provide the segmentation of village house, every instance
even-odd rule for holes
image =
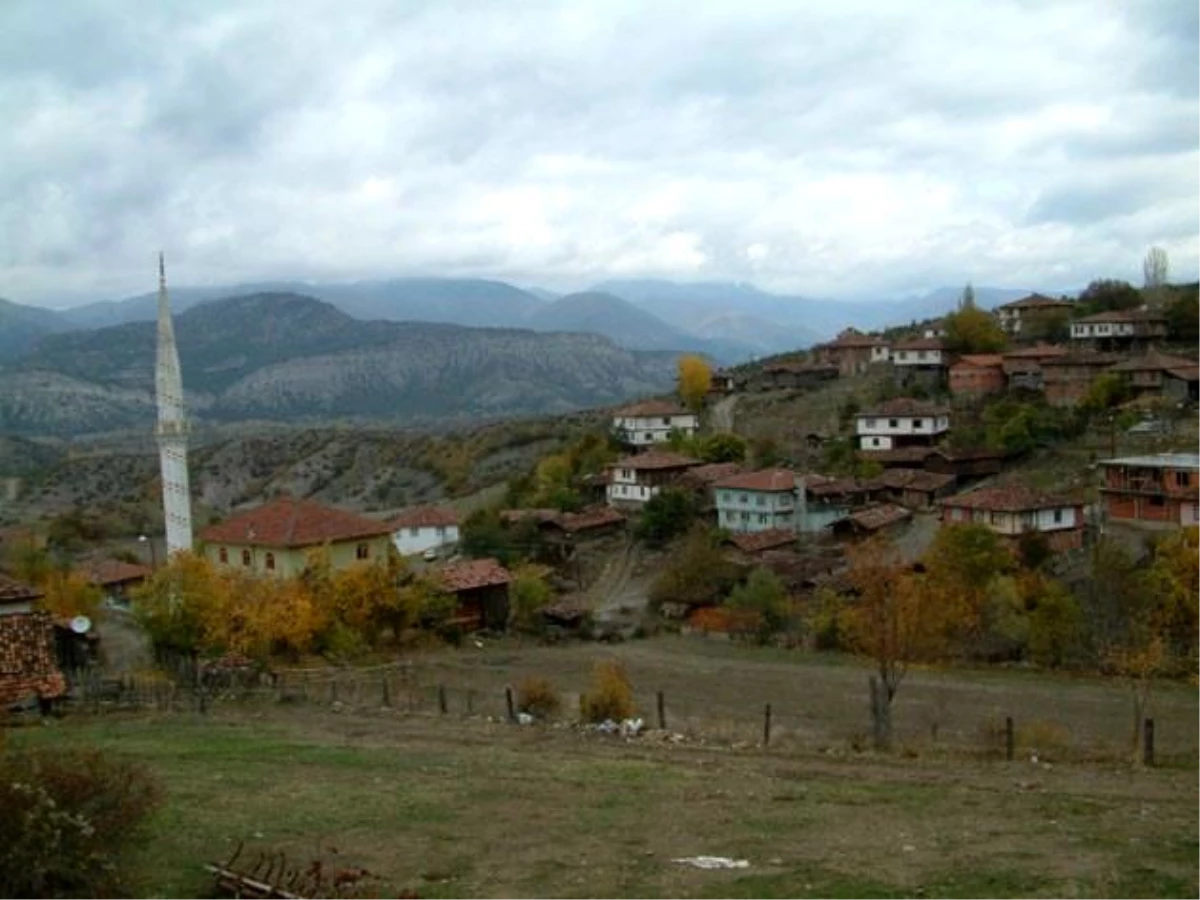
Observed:
[[[694,495],[698,514],[716,524],[716,494],[714,485],[717,481],[742,472],[744,467],[738,463],[728,462],[699,465],[687,470],[677,481],[677,486],[682,489],[691,491]]]
[[[89,583],[99,588],[106,602],[125,608],[130,606],[130,593],[154,573],[150,567],[118,560],[105,558],[88,560],[79,565],[79,570]]]
[[[1019,339],[1030,336],[1043,337],[1048,326],[1056,320],[1068,318],[1074,307],[1074,302],[1066,298],[1056,299],[1035,293],[1026,297],[997,306],[993,311],[999,325],[1009,335]]]
[[[652,451],[640,455],[625,457],[610,465],[606,496],[608,505],[616,507],[637,507],[643,505],[664,488],[675,483],[683,473],[702,463],[698,460],[671,453]]]
[[[816,346],[812,350],[819,361],[836,367],[839,374],[844,377],[865,373],[872,363],[887,362],[889,357],[888,345],[882,338],[862,333],[853,328],[846,328],[834,340]]]
[[[824,363],[786,361],[765,365],[756,380],[759,390],[797,390],[810,389],[837,378],[839,374],[838,369],[835,365]]]
[[[1003,392],[1006,386],[1006,379],[1003,367],[1003,357],[997,354],[970,354],[961,356],[949,366],[949,389],[955,397],[977,398]]]
[[[399,513],[386,521],[392,532],[392,542],[402,556],[411,556],[419,554],[446,555],[459,541],[458,515],[454,510],[446,507],[428,506],[419,506]]]
[[[956,484],[955,475],[939,473],[917,469],[892,468],[884,471],[878,480],[887,491],[887,498],[911,509],[924,509],[932,506],[937,499],[951,492]]]
[[[830,532],[835,536],[853,541],[896,531],[912,518],[912,512],[904,507],[890,503],[882,503],[854,511],[829,526]]]
[[[944,446],[936,449],[923,460],[923,467],[930,472],[953,475],[959,480],[980,478],[1000,473],[1003,469],[1007,455],[1004,451],[986,448],[963,448],[951,449]]]
[[[796,490],[797,482],[795,473],[785,469],[767,469],[727,477],[714,483],[718,527],[739,533],[785,529],[792,532],[795,528]]]
[[[1100,491],[1106,516],[1111,521],[1150,527],[1176,527],[1200,524],[1198,505],[1200,501],[1200,453],[1162,453],[1158,454],[1104,460],[1100,462],[1102,473]]]
[[[658,400],[649,400],[619,409],[613,415],[612,426],[620,442],[636,448],[647,447],[667,442],[673,429],[687,436],[695,435],[698,427],[698,416],[673,402]]]
[[[1081,547],[1083,542],[1083,503],[1079,499],[1040,492],[1021,484],[981,488],[940,500],[942,524],[975,523],[986,525],[1012,546],[1027,531],[1041,532],[1055,551],[1062,551]]]
[[[852,478],[835,478],[817,474],[803,474],[797,478],[797,507],[795,519],[796,532],[808,534],[820,533],[832,523],[845,517],[856,507],[866,503],[869,497],[867,488]]]
[[[949,430],[948,411],[937,404],[905,398],[895,398],[856,415],[856,432],[861,450],[883,450],[916,445],[931,445]]]
[[[455,597],[457,602],[456,610],[447,623],[469,632],[484,629],[503,630],[507,628],[510,609],[509,586],[512,580],[512,574],[494,558],[482,558],[446,564],[430,570],[430,577],[440,590]]]
[[[1170,396],[1174,399],[1188,399],[1191,394],[1188,384],[1194,382],[1197,365],[1195,361],[1160,353],[1152,349],[1145,354],[1127,359],[1112,366],[1110,371],[1120,374],[1127,382],[1134,398]]]
[[[612,508],[601,506],[572,513],[560,513],[540,522],[538,526],[547,547],[552,549],[559,560],[564,561],[571,558],[578,546],[607,536],[623,532],[627,523],[624,515]]]
[[[41,591],[0,572],[0,714],[12,705],[34,698],[45,705],[66,694],[67,683],[57,663],[53,620],[49,614],[38,609],[38,602],[43,596]]]
[[[1143,308],[1108,311],[1081,318],[1072,322],[1070,335],[1073,343],[1091,349],[1101,351],[1143,352],[1167,337],[1167,321],[1163,313]]]
[[[712,373],[710,380],[710,384],[707,392],[709,395],[720,396],[734,393],[737,389],[737,379],[733,373],[724,369],[719,369]]]
[[[306,568],[308,551],[321,548],[328,549],[331,566],[338,570],[354,564],[386,560],[391,546],[392,527],[387,523],[305,499],[281,495],[254,509],[234,515],[225,521],[208,527],[200,532],[204,556],[212,563],[221,567],[239,569],[255,574],[283,577],[298,576]]]
[[[1061,346],[1049,344],[1037,344],[1037,345],[1009,351],[1002,354],[1002,369],[1006,378],[1007,386],[1011,389],[1023,389],[1035,391],[1044,391],[1044,381],[1043,364],[1047,360],[1060,358],[1068,354],[1068,350]]]
[[[912,338],[895,343],[891,350],[890,359],[893,368],[892,372],[895,382],[903,386],[919,385],[928,388],[937,388],[944,384],[946,377],[948,357],[941,337],[927,336],[919,338]]]
[[[1043,375],[1045,399],[1051,406],[1072,406],[1083,400],[1097,377],[1121,360],[1118,356],[1091,350],[1074,351],[1066,355],[1043,360],[1041,364]]]
[[[743,561],[752,562],[757,557],[769,551],[792,547],[796,542],[796,533],[790,528],[778,528],[749,532],[741,532],[732,534],[725,541],[737,550]]]

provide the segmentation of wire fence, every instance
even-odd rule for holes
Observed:
[[[124,711],[206,714],[210,712],[287,705],[341,711],[465,719],[596,728],[598,723],[584,722],[580,701],[588,685],[571,684],[557,691],[559,710],[539,723],[523,714],[519,684],[499,679],[485,686],[440,672],[432,673],[414,661],[368,667],[204,672],[182,666],[173,672],[160,670],[107,678],[94,669],[69,673],[70,690],[65,712],[95,715]],[[602,730],[643,735],[670,742],[721,745],[737,748],[765,747],[834,753],[871,749],[865,705],[860,729],[832,728],[828,720],[790,704],[765,702],[718,707],[693,695],[676,697],[665,691],[636,690],[632,701],[637,714],[628,721],[601,725]],[[1083,728],[1072,729],[1061,723],[989,710],[975,715],[904,716],[894,732],[894,749],[913,756],[943,753],[982,759],[1109,763],[1130,758],[1130,744],[1103,740]],[[1139,760],[1147,764],[1195,765],[1195,746],[1185,735],[1162,734],[1152,717],[1140,722]]]

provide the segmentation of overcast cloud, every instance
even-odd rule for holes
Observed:
[[[1200,235],[1197,4],[1192,0],[1135,3],[941,0],[816,3],[729,0],[725,2],[423,3],[396,0],[150,3],[7,1],[0,9],[0,296],[24,302],[106,298],[152,289],[155,251],[165,249],[175,284],[203,284],[278,277],[333,279],[418,274],[485,276],[566,289],[608,277],[750,280],[767,289],[821,296],[880,296],[962,282],[1057,289],[1106,275],[1140,282],[1140,261],[1151,244],[1167,248],[1176,277],[1196,278]]]

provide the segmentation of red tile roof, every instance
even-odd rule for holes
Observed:
[[[304,499],[280,496],[257,508],[233,516],[225,522],[210,526],[199,534],[204,542],[284,548],[296,548],[390,534],[392,529],[388,523]]]
[[[39,599],[44,595],[42,591],[26,583],[19,581],[0,572],[0,603],[11,602],[24,602]]]
[[[864,334],[851,328],[843,331],[833,340],[821,345],[820,349],[857,348],[867,348],[885,345],[885,341],[880,337]]]
[[[426,505],[412,508],[401,512],[386,521],[392,529],[402,528],[443,527],[458,525],[458,514],[451,508]]]
[[[701,465],[700,461],[692,458],[666,452],[651,451],[638,455],[625,457],[612,464],[609,468],[621,468],[637,470],[653,470],[679,468],[686,468]]]
[[[800,375],[807,374],[816,374],[837,375],[839,370],[836,365],[825,363],[780,362],[764,366],[763,371],[769,373],[787,373]]]
[[[929,446],[914,446],[910,447],[902,447],[885,450],[860,450],[859,453],[862,458],[884,463],[892,462],[897,463],[923,463],[928,457],[940,453],[937,448]]]
[[[150,577],[153,573],[151,568],[147,566],[113,559],[98,559],[87,561],[80,565],[79,570],[92,584],[100,585],[119,584],[130,581],[144,579]]]
[[[906,397],[898,397],[887,401],[871,409],[858,412],[855,418],[904,417],[912,417],[916,416],[927,417],[948,415],[948,409],[933,402],[918,400]]]
[[[576,513],[565,513],[557,516],[549,523],[569,533],[574,533],[617,525],[625,523],[625,516],[613,509],[606,507],[598,507],[593,509],[581,511]]]
[[[889,526],[911,518],[912,514],[909,510],[894,504],[882,504],[851,513],[844,521],[848,520],[858,529],[869,531],[876,531]]]
[[[758,471],[733,475],[714,482],[714,488],[728,488],[744,490],[782,492],[794,490],[796,485],[796,473],[786,469],[767,469]]]
[[[517,523],[529,519],[535,520],[539,524],[552,521],[561,513],[557,508],[528,508],[526,509],[505,509],[500,511],[500,519],[508,524]]]
[[[758,532],[733,534],[727,540],[743,552],[752,554],[761,552],[768,549],[791,545],[796,542],[797,536],[795,532],[783,529],[771,529]]]
[[[1000,367],[1003,362],[1003,357],[999,354],[966,354],[959,357],[954,365],[966,365],[983,368]]]
[[[681,416],[694,415],[678,404],[670,401],[658,400],[649,400],[623,407],[614,411],[613,416],[634,417]]]
[[[1044,308],[1073,307],[1073,301],[1065,299],[1056,299],[1035,293],[1026,297],[997,306],[997,310],[1012,309],[1033,309]]]
[[[885,486],[892,489],[905,489],[931,492],[943,489],[951,485],[957,480],[953,474],[945,474],[905,468],[894,468],[886,470],[880,475],[878,480]]]
[[[1113,323],[1147,321],[1152,322],[1166,322],[1165,314],[1146,309],[1124,309],[1105,311],[1077,319],[1071,324],[1082,323]]]
[[[447,564],[431,571],[431,575],[444,591],[451,593],[491,586],[496,586],[511,583],[512,574],[494,558],[483,558]]]
[[[1069,351],[1064,346],[1040,343],[1034,346],[1007,351],[1002,355],[1004,359],[1040,359],[1067,355]]]
[[[1163,354],[1152,348],[1146,354],[1128,359],[1113,366],[1113,371],[1133,372],[1150,371],[1169,371],[1176,368],[1183,368],[1194,367],[1198,364],[1193,360]]]
[[[1192,382],[1200,380],[1200,365],[1196,364],[1186,366],[1182,366],[1174,368],[1170,368],[1166,370],[1167,374],[1180,380]]]
[[[1105,367],[1119,362],[1123,357],[1118,355],[1097,351],[1084,350],[1071,352],[1065,355],[1045,359],[1041,362],[1043,367],[1071,366],[1084,366]]]
[[[981,488],[962,494],[942,499],[939,503],[943,506],[958,508],[1008,512],[1015,512],[1080,505],[1082,500],[1068,495],[1056,495],[1036,490],[1020,483],[1011,485]]]
[[[922,338],[912,338],[895,343],[892,347],[893,351],[899,350],[903,351],[918,350],[943,350],[945,346],[943,341],[939,338],[934,337],[930,338],[920,337]]]
[[[714,463],[697,466],[688,470],[681,478],[681,482],[701,486],[711,484],[723,478],[740,473],[744,468],[738,463],[730,462],[726,463]]]

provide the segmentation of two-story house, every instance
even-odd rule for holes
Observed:
[[[860,449],[867,451],[878,450],[890,450],[899,447],[934,444],[938,438],[949,431],[949,417],[948,410],[936,404],[907,398],[895,398],[856,415],[856,430]]]
[[[1009,351],[1002,354],[1002,369],[1006,379],[1007,386],[1011,388],[1038,391],[1044,390],[1044,374],[1043,365],[1045,361],[1060,358],[1067,355],[1068,351],[1065,347],[1049,344],[1037,344],[1037,345]]]
[[[1041,364],[1044,394],[1047,402],[1055,406],[1071,406],[1080,402],[1087,394],[1096,378],[1121,360],[1116,355],[1090,350],[1079,350],[1064,355],[1042,360]]]
[[[1145,396],[1158,397],[1170,394],[1178,396],[1180,392],[1169,390],[1173,379],[1184,381],[1195,377],[1191,372],[1197,367],[1195,361],[1160,353],[1153,349],[1147,353],[1127,359],[1112,366],[1110,371],[1120,374],[1127,382],[1135,398]],[[1183,399],[1187,399],[1185,388]]]
[[[714,483],[718,527],[734,532],[756,532],[772,530],[795,530],[797,476],[792,471],[784,469],[767,469],[726,477]]]
[[[336,569],[387,558],[391,545],[392,528],[388,523],[305,499],[279,496],[256,508],[232,516],[223,522],[209,526],[199,533],[204,556],[218,566],[239,569],[255,574],[289,577],[301,574],[307,566],[307,551],[319,548],[328,549],[331,565]]]
[[[698,460],[676,454],[654,451],[650,451],[634,456],[623,457],[608,467],[608,482],[606,486],[606,498],[608,505],[616,507],[639,507],[661,492],[663,488],[672,485],[688,470],[702,464]]]
[[[1200,524],[1200,453],[1162,453],[1100,461],[1102,480],[1100,490],[1106,515],[1110,521],[1153,527],[1176,527]]]
[[[1074,302],[1066,298],[1056,299],[1035,293],[1026,297],[997,306],[993,311],[999,325],[1008,334],[1016,338],[1044,336],[1048,325],[1056,320],[1061,321],[1069,316],[1074,306]]]
[[[442,555],[459,541],[458,515],[453,509],[434,506],[419,506],[402,512],[386,521],[392,529],[392,542],[402,556],[430,553]]]
[[[891,349],[890,358],[893,365],[903,369],[940,368],[945,365],[945,347],[941,337],[919,337],[896,342]]]
[[[675,428],[685,435],[694,435],[698,427],[698,417],[675,403],[658,400],[650,400],[625,407],[613,413],[612,426],[620,441],[635,448],[648,447],[666,442]]]
[[[1167,337],[1167,321],[1165,315],[1154,310],[1142,308],[1107,311],[1078,319],[1071,323],[1070,335],[1072,342],[1078,345],[1101,351],[1140,352],[1148,349]]]
[[[1001,393],[1005,389],[1006,383],[1002,357],[997,354],[968,354],[960,357],[949,366],[949,387],[952,394],[957,397],[979,398],[990,394]]]
[[[872,363],[886,362],[889,356],[887,343],[880,337],[864,334],[852,328],[846,328],[834,340],[814,347],[813,351],[818,360],[824,363],[836,366],[841,377],[864,373]]]
[[[1083,540],[1083,503],[1079,498],[1042,493],[1019,483],[978,489],[939,500],[942,524],[977,523],[986,525],[1013,547],[1025,531],[1041,532],[1054,550],[1060,551],[1082,547]]]

